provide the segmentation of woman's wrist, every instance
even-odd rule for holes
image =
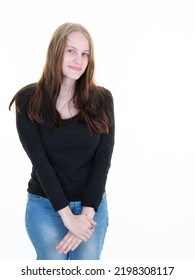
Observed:
[[[84,206],[82,212],[82,214],[89,216],[91,218],[93,218],[95,214],[95,212],[94,208],[90,207]]]
[[[69,221],[74,215],[71,210],[69,206],[67,206],[63,208],[58,211],[59,214],[65,225],[69,222]]]

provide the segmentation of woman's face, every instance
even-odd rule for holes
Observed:
[[[88,39],[81,32],[77,31],[76,31],[69,34],[68,37],[64,53],[62,65],[62,70],[64,77],[65,80],[70,80],[75,81],[80,78],[83,73],[84,73],[88,64],[90,48]]]

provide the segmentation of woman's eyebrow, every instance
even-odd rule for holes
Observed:
[[[78,50],[76,47],[72,46],[67,44],[66,48],[71,48],[77,50]],[[87,50],[83,50],[83,52],[90,52],[88,49]]]

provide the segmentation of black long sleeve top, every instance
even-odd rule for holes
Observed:
[[[97,211],[99,205],[105,188],[108,173],[110,166],[114,143],[114,121],[111,127],[108,134],[101,134],[94,132],[90,132],[86,123],[80,121],[78,115],[63,121],[63,128],[51,128],[51,118],[49,110],[45,109],[43,113],[44,123],[39,124],[30,120],[27,113],[27,103],[30,97],[35,91],[35,85],[22,91],[19,96],[18,101],[20,111],[16,113],[16,122],[18,134],[23,147],[31,161],[32,165],[32,171],[27,190],[30,193],[42,196],[48,198],[56,211],[60,210],[68,205],[70,201],[82,201],[83,206],[93,207]],[[107,91],[111,98],[112,97],[109,91]]]

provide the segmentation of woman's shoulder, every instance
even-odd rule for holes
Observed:
[[[36,84],[34,82],[33,84],[29,84],[23,87],[17,92],[15,98],[16,96],[16,102],[17,106],[22,107],[27,104],[30,98],[35,92],[36,88]]]
[[[98,86],[98,90],[100,94],[100,95],[104,100],[113,102],[113,97],[111,91],[106,88],[102,86]]]
[[[31,83],[33,84],[29,84],[21,88],[17,93],[18,97],[19,95],[24,98],[25,96],[29,96],[33,94],[35,92],[36,88],[36,83]]]
[[[102,101],[106,107],[109,106],[107,107],[111,106],[112,108],[113,104],[113,97],[111,91],[104,87],[99,87],[100,89],[101,94],[102,98],[101,99]]]

